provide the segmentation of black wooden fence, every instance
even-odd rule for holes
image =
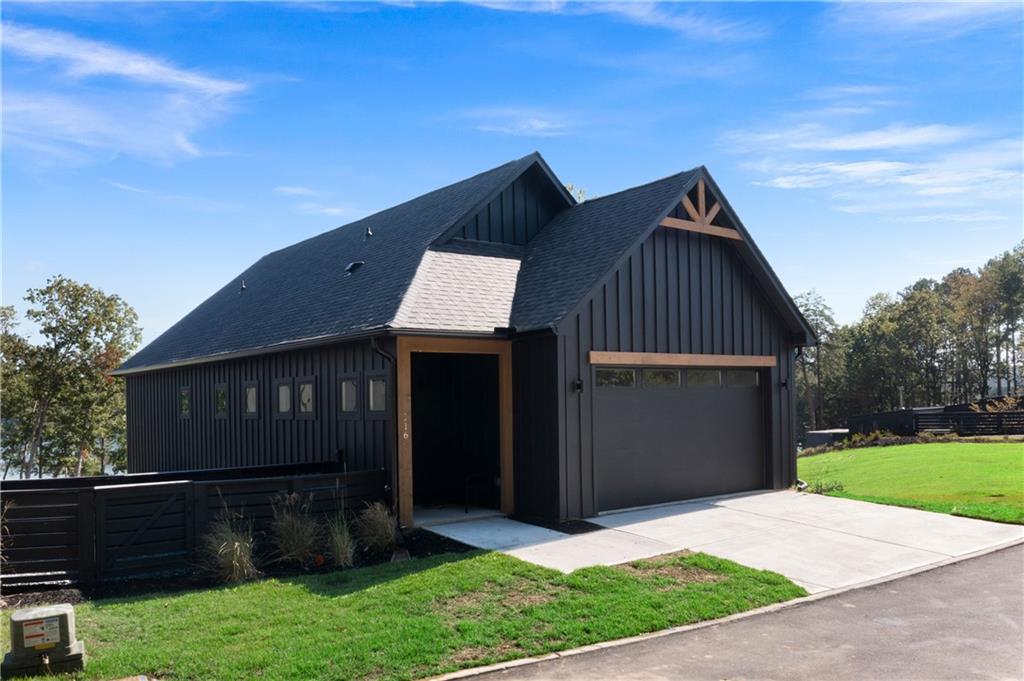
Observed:
[[[949,432],[964,436],[991,435],[1024,434],[1024,411],[1000,412],[955,412],[936,410],[906,410],[849,417],[848,425],[851,433],[868,433],[879,430],[891,432],[900,435],[913,435],[923,432]]]
[[[5,508],[3,526],[3,561],[0,565],[0,581],[5,588],[35,584],[89,584],[188,573],[196,569],[196,545],[209,523],[225,510],[250,518],[257,532],[265,529],[271,517],[271,500],[276,495],[296,492],[310,496],[314,513],[335,512],[344,508],[357,511],[364,503],[386,498],[386,478],[383,470],[352,472],[322,472],[323,468],[296,472],[296,467],[267,468],[5,482],[0,499]]]
[[[921,413],[916,415],[916,432],[931,431],[949,431],[963,436],[986,435],[1024,434],[1024,411],[1012,412],[951,412]]]

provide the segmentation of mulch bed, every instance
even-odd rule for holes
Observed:
[[[404,546],[409,552],[411,557],[422,558],[445,553],[461,553],[475,550],[473,547],[425,529],[417,529],[405,534],[404,539]]]
[[[522,522],[572,535],[581,534],[607,529],[600,525],[584,520],[571,520],[560,522],[551,522],[529,519],[522,519]]]
[[[43,605],[59,603],[75,604],[84,600],[82,593],[78,588],[56,588],[49,590],[23,593],[7,594],[0,597],[0,609],[28,608]]]
[[[222,585],[201,574],[143,579],[105,584],[80,589],[57,585],[50,588],[40,588],[35,585],[21,588],[5,588],[0,600],[0,609],[24,608],[47,604],[64,603],[76,604],[85,600],[100,598],[121,598],[145,595],[158,592],[163,593],[203,589]],[[402,547],[408,554],[407,558],[422,558],[447,553],[462,553],[475,550],[470,546],[424,529],[415,529],[403,535]],[[327,567],[305,570],[272,566],[263,567],[264,576],[268,578],[291,577],[308,574],[332,572],[335,568]],[[375,555],[359,551],[356,567],[365,567],[392,561],[392,556]],[[401,548],[394,559],[406,559]]]

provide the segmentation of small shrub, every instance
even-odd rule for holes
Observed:
[[[219,580],[227,583],[244,581],[257,578],[260,574],[254,552],[254,538],[251,525],[240,516],[225,513],[212,523],[200,543],[200,557],[205,567]]]
[[[901,445],[938,442],[956,442],[961,438],[955,433],[935,433],[923,432],[916,435],[897,435],[887,431],[872,431],[871,433],[865,434],[856,433],[852,436],[844,440],[815,447],[803,448],[797,455],[801,457],[846,450],[871,447]],[[997,441],[992,438],[976,438],[971,441],[983,442],[988,441]]]
[[[378,501],[367,506],[359,515],[355,524],[356,533],[366,549],[375,554],[384,555],[390,554],[397,549],[400,537],[396,518],[386,506]]]
[[[845,488],[842,483],[836,480],[816,480],[809,483],[806,491],[810,493],[819,494],[826,494],[832,492],[837,492],[841,491]]]
[[[273,515],[269,528],[275,559],[281,562],[294,564],[305,567],[316,563],[321,543],[321,530],[316,520],[310,513],[310,500],[297,493],[274,496],[271,503]]]
[[[356,542],[350,530],[347,520],[343,514],[340,513],[327,519],[326,524],[327,551],[333,566],[344,568],[351,567],[354,562],[356,547]]]

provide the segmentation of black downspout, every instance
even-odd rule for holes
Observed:
[[[372,351],[383,358],[389,367],[389,383],[392,387],[390,400],[392,404],[391,434],[390,438],[392,443],[389,482],[385,488],[385,494],[390,497],[392,510],[397,513],[397,498],[393,493],[397,488],[397,459],[398,445],[397,428],[398,408],[397,381],[397,365],[396,358],[378,344],[378,336],[370,336],[369,341]]]

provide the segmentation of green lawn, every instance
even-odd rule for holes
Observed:
[[[410,679],[513,658],[539,654],[718,617],[805,595],[805,591],[778,574],[755,570],[702,554],[676,555],[635,562],[629,566],[585,568],[566,576],[498,553],[473,552],[286,579],[272,579],[226,588],[84,603],[76,606],[79,635],[85,642],[90,660],[83,678],[108,679],[143,673],[163,679],[297,679]]]
[[[852,449],[805,457],[798,459],[799,477],[812,485],[817,481],[841,483],[842,489],[829,495],[1005,522],[1024,524],[1024,443],[972,443],[952,442]]]

